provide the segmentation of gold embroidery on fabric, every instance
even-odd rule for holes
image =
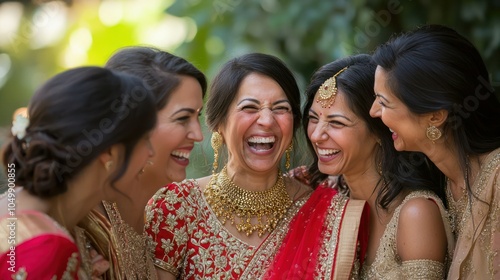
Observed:
[[[12,279],[17,280],[23,280],[27,279],[28,275],[28,273],[26,271],[25,267],[21,267],[15,274],[12,274]]]
[[[146,227],[151,235],[151,243],[158,249],[158,245],[163,251],[163,256],[156,255],[155,265],[163,269],[167,267],[172,268],[181,279],[193,278],[202,279],[257,279],[256,275],[263,274],[263,263],[269,265],[287,232],[292,217],[296,214],[307,198],[294,202],[275,229],[260,246],[256,247],[246,244],[231,234],[222,224],[209,207],[196,180],[186,180],[180,183],[163,188],[154,195],[151,202],[146,208]],[[167,231],[174,237],[170,240],[158,239],[158,234]],[[185,221],[185,226],[179,226],[178,221]],[[184,248],[178,250],[173,248]]]
[[[179,275],[179,273],[175,267],[174,267],[170,264],[160,259],[155,259],[154,265],[172,274],[177,278]]]
[[[404,269],[400,258],[397,254],[396,238],[398,221],[401,209],[405,203],[411,199],[419,197],[431,198],[438,206],[442,212],[442,218],[444,222],[449,224],[449,215],[445,210],[441,200],[433,193],[429,191],[415,191],[406,196],[402,203],[394,210],[393,216],[387,225],[382,237],[380,240],[380,244],[375,255],[375,259],[371,265],[364,263],[361,269],[361,279],[401,279]],[[450,258],[452,256],[447,256],[447,263]],[[444,271],[445,264],[442,262],[443,270]],[[443,279],[445,275],[443,275],[438,279]],[[419,260],[413,260],[412,262],[421,261]]]
[[[69,258],[67,264],[66,269],[62,276],[61,280],[70,280],[74,279],[73,275],[75,274],[78,266],[78,253],[74,252]]]
[[[480,172],[472,187],[473,196],[472,201],[467,204],[459,224],[461,228],[457,243],[461,243],[468,244],[477,237],[477,241],[471,246],[468,252],[460,252],[466,254],[466,258],[461,260],[453,260],[461,263],[460,268],[460,278],[468,278],[477,277],[478,274],[487,277],[495,278],[499,270],[495,265],[494,260],[500,252],[491,246],[494,239],[500,229],[499,221],[500,211],[500,205],[494,201],[497,199],[499,187],[498,182],[500,159],[500,148],[492,152],[488,158],[490,158],[481,168]],[[485,257],[477,258],[474,263],[471,255],[480,254]],[[477,211],[479,219],[473,219],[472,210]],[[493,180],[493,186],[489,187],[487,185],[490,180]],[[473,197],[480,197],[481,201]],[[475,250],[474,246],[480,249]],[[474,264],[475,264],[481,267],[475,267]],[[489,189],[493,193],[488,193]],[[494,177],[491,177],[495,171]],[[488,204],[486,208],[484,203]],[[481,226],[482,222],[485,225]]]
[[[127,277],[132,277],[138,279],[151,279],[156,276],[156,275],[151,262],[152,260],[151,251],[148,247],[145,235],[138,234],[133,228],[123,221],[115,203],[103,201],[103,205],[109,218],[112,229],[111,229],[117,243],[117,255],[123,274]]]
[[[87,244],[89,243],[85,234],[85,230],[84,229],[77,226],[74,229],[75,241],[81,255],[82,263],[82,268],[84,272],[88,275],[92,275],[92,264]]]
[[[468,195],[465,189],[462,196],[456,201],[454,199],[452,194],[449,180],[447,180],[446,194],[446,198],[448,202],[449,207],[449,211],[452,229],[456,239],[460,232],[462,227],[463,219],[468,203]]]
[[[327,212],[326,228],[328,229],[321,238],[323,242],[319,254],[317,266],[318,266],[315,270],[315,279],[332,279],[332,271],[335,255],[334,253],[338,245],[338,234],[340,230],[340,224],[342,220],[342,214],[339,218],[339,213],[342,213],[348,199],[346,196],[338,194],[334,196]]]
[[[437,280],[444,279],[445,272],[443,263],[437,261],[424,259],[414,260],[406,261],[402,262],[402,279],[417,279],[430,280],[435,279]]]

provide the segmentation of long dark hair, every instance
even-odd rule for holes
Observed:
[[[110,180],[113,185],[126,171],[133,148],[144,135],[153,128],[156,122],[156,113],[154,101],[151,93],[139,78],[98,67],[81,67],[63,72],[53,77],[37,90],[31,99],[28,107],[29,123],[24,137],[14,137],[7,143],[3,156],[3,162],[6,168],[10,163],[15,165],[16,184],[22,186],[32,194],[39,197],[48,198],[63,193],[67,190],[67,182],[73,178],[99,155],[114,144],[123,144],[125,149],[123,163]]]
[[[374,61],[386,71],[388,76],[388,85],[392,92],[415,114],[424,114],[443,109],[448,111],[448,117],[444,127],[444,135],[451,135],[453,139],[454,150],[458,151],[461,168],[465,178],[472,178],[468,166],[468,156],[475,156],[491,152],[500,146],[500,103],[489,80],[489,75],[485,65],[479,53],[472,43],[452,29],[441,25],[426,25],[401,35],[378,47],[373,56]],[[471,190],[469,179],[466,183],[469,194]]]
[[[309,111],[314,101],[314,97],[322,83],[344,68],[349,67],[338,75],[336,81],[338,89],[343,93],[351,110],[363,121],[370,132],[380,139],[379,146],[375,161],[381,163],[380,170],[382,175],[378,185],[377,203],[385,210],[393,200],[404,190],[432,190],[444,198],[444,193],[440,192],[437,184],[433,183],[431,171],[426,158],[422,153],[397,152],[394,147],[390,131],[380,119],[371,117],[369,113],[371,106],[375,100],[373,87],[376,66],[368,54],[359,54],[334,61],[325,65],[314,73],[306,90],[306,102],[303,112],[303,124],[304,130],[307,134]],[[310,140],[308,142],[309,151],[313,156],[313,161],[308,170],[311,176],[311,183],[315,187],[329,176],[338,174],[324,174],[319,171],[318,164],[318,158]],[[343,178],[339,175],[339,183]]]

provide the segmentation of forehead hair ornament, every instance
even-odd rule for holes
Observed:
[[[321,108],[329,108],[334,103],[337,92],[338,91],[336,83],[336,77],[341,73],[349,67],[346,66],[330,78],[328,79],[324,82],[323,83],[318,90],[318,97],[316,101],[323,107]]]

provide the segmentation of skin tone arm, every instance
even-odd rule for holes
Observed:
[[[447,240],[444,226],[440,211],[435,202],[429,199],[421,198],[417,198],[409,201],[401,208],[397,237],[397,249],[399,255],[403,261],[421,259],[433,260],[441,262],[445,261],[447,250]]]
[[[174,280],[177,278],[174,275],[164,270],[157,268],[156,269],[157,275],[159,280]]]

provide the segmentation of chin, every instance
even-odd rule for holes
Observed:
[[[185,178],[186,180],[186,176],[185,175],[183,176],[177,176],[169,178],[168,179],[169,183],[176,182],[182,182]]]
[[[334,175],[338,174],[338,171],[337,170],[333,168],[323,167],[319,166],[318,168],[321,173],[329,175]]]

